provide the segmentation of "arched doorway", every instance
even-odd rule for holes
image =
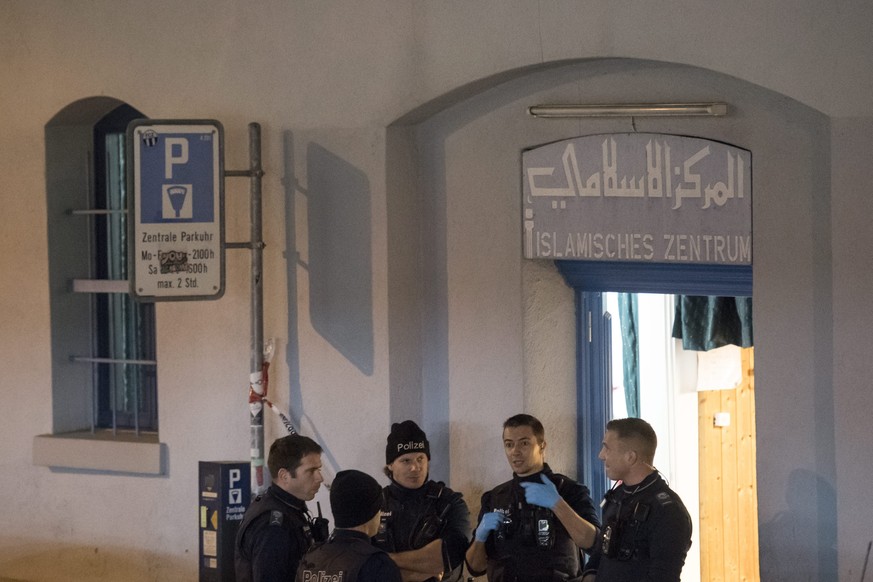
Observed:
[[[443,473],[474,499],[481,482],[502,472],[502,458],[483,459],[481,452],[462,445],[486,434],[481,411],[499,418],[523,409],[543,419],[553,436],[550,462],[575,473],[576,410],[574,349],[576,329],[573,293],[553,264],[521,260],[520,152],[527,147],[580,135],[636,131],[696,135],[737,144],[762,155],[765,162],[756,167],[753,230],[755,242],[756,376],[771,389],[759,393],[755,412],[769,421],[758,434],[759,518],[762,524],[775,520],[784,506],[789,477],[798,465],[813,464],[832,473],[833,429],[814,421],[831,404],[816,387],[831,348],[827,328],[828,264],[814,261],[829,238],[829,223],[814,218],[828,213],[828,121],[823,115],[777,94],[724,74],[679,65],[631,59],[597,59],[553,64],[515,71],[465,87],[397,120],[387,132],[387,194],[391,372],[391,406],[422,417],[433,444],[450,451],[451,464]],[[526,115],[526,107],[541,103],[683,101],[716,100],[728,102],[733,113],[722,119],[656,119],[538,120]],[[831,542],[822,536],[805,539],[761,538],[762,550],[772,556],[797,555],[804,547],[812,557]],[[817,568],[814,557],[807,564],[781,563],[781,569]],[[813,450],[804,445],[814,428],[817,445]],[[823,579],[836,564],[817,564]],[[787,397],[796,404],[789,415],[782,406]],[[818,520],[836,513],[819,508]],[[814,300],[824,311],[807,310]]]

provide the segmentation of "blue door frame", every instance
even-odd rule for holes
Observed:
[[[608,480],[603,467],[597,458],[606,421],[612,417],[611,387],[612,383],[611,341],[612,327],[610,314],[604,311],[603,293],[585,291],[577,289],[575,293],[577,310],[577,463],[579,476],[588,487],[594,500],[602,499],[608,486]]]
[[[579,476],[589,488],[594,501],[602,498],[608,487],[608,481],[598,455],[605,425],[612,415],[611,389],[611,332],[610,317],[603,309],[603,292],[614,292],[730,296],[752,296],[752,266],[744,266],[661,264],[645,264],[621,262],[555,261],[557,268],[569,286],[573,288],[576,304],[577,352],[577,463]]]

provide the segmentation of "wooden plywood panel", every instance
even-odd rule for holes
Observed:
[[[737,391],[737,406],[738,410],[737,421],[738,445],[737,467],[738,481],[738,517],[742,526],[743,535],[740,539],[739,556],[742,567],[739,578],[740,582],[757,582],[760,578],[758,551],[757,493],[756,478],[755,421],[754,394],[754,355],[753,348],[743,349],[743,381]]]
[[[722,505],[723,493],[721,469],[722,465],[721,433],[713,428],[713,416],[721,408],[721,397],[719,391],[708,391],[699,393],[699,417],[700,463],[700,512],[701,580],[716,582],[724,582],[724,554],[720,549],[724,547],[723,514]]]
[[[755,464],[754,365],[752,348],[743,350],[742,359],[743,371],[741,383],[733,389],[700,392],[698,397],[700,452],[700,515],[701,581],[756,582],[760,581],[758,554],[757,498]],[[730,424],[718,427],[714,426],[715,413],[729,413]]]
[[[738,487],[737,462],[737,414],[735,390],[720,391],[721,399],[721,412],[729,414],[730,424],[715,429],[721,434],[722,458],[722,483],[723,539],[724,579],[730,581],[738,580],[740,568],[739,559],[739,538],[742,533],[739,522],[737,493]]]

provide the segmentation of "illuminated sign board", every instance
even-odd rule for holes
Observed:
[[[553,143],[523,151],[523,236],[524,258],[545,259],[741,265],[750,265],[752,260],[751,233],[752,192],[750,151],[723,143],[697,138],[663,134],[630,133],[593,135]]]
[[[152,120],[136,120],[127,128],[129,205],[128,214],[128,235],[132,296],[141,301],[218,299],[223,295],[225,278],[224,232],[223,129],[218,121]]]

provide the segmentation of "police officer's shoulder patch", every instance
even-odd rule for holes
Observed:
[[[657,501],[662,505],[667,505],[673,503],[671,496],[666,492],[661,492],[656,495]]]
[[[270,514],[269,525],[272,526],[276,525],[281,526],[284,520],[284,515],[281,511],[277,510],[272,510]]]

